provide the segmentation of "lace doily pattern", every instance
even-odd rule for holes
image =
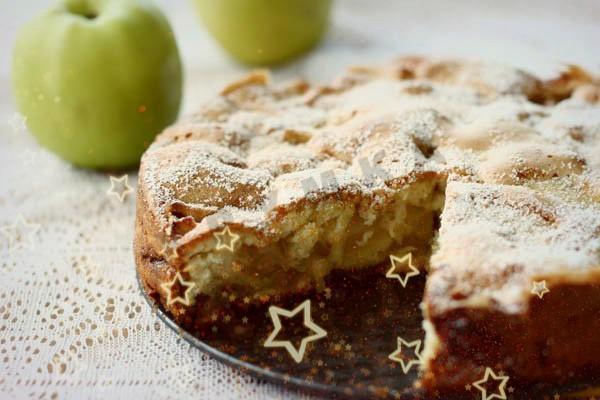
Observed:
[[[6,115],[1,119],[0,152],[2,185],[0,195],[0,269],[2,284],[0,288],[0,398],[35,399],[127,398],[178,399],[217,398],[223,399],[306,398],[275,386],[259,382],[210,358],[191,346],[161,322],[143,298],[137,285],[131,244],[136,200],[125,184],[133,188],[137,177],[131,173],[126,181],[116,182],[123,177],[84,171],[69,166],[35,145],[19,124],[8,124],[15,116]]]

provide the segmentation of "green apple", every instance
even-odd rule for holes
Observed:
[[[162,129],[176,119],[181,101],[182,77],[180,57],[173,33],[163,14],[148,0],[61,0],[54,8],[32,20],[21,29],[14,50],[12,80],[17,106],[27,119],[27,126],[41,144],[75,165],[100,169],[120,169],[136,165],[145,149]]]
[[[316,44],[326,30],[332,0],[195,0],[199,13],[207,28],[220,44],[237,59],[248,64],[261,65],[281,63],[304,52]]]

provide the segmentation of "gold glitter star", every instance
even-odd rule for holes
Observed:
[[[118,178],[110,175],[110,182],[111,186],[107,191],[107,195],[112,195],[116,197],[120,202],[123,202],[127,196],[129,194],[133,192],[133,188],[129,185],[128,180],[128,175],[126,174]],[[117,189],[117,185],[120,187]]]
[[[217,240],[216,250],[226,249],[233,253],[235,244],[239,240],[240,236],[237,234],[231,232],[229,226],[227,226],[220,232],[214,232],[214,235]]]
[[[0,228],[0,233],[4,236],[8,238],[8,249],[9,253],[19,249],[32,249],[34,244],[34,234],[40,229],[40,225],[27,222],[23,216],[18,214],[15,221],[12,225],[8,225]]]
[[[275,306],[270,306],[269,311],[274,327],[273,331],[264,343],[264,347],[284,347],[296,362],[300,363],[305,354],[307,343],[323,338],[327,335],[326,331],[312,321],[310,313],[310,300],[306,300],[291,311],[286,310]],[[291,318],[302,311],[304,326],[315,333],[302,339],[299,349],[295,348],[290,340],[274,340],[282,328],[280,319],[280,315],[287,318]]]
[[[392,353],[388,357],[389,359],[400,363],[402,369],[405,374],[410,370],[413,365],[421,365],[423,361],[421,357],[420,349],[421,345],[421,340],[416,340],[409,343],[399,336],[397,339],[397,349]],[[416,358],[409,359],[409,361],[405,364],[405,357],[402,357],[402,345],[410,348],[414,348],[414,353]]]
[[[532,286],[531,293],[536,295],[541,299],[542,299],[544,295],[550,291],[547,287],[545,279],[541,281],[533,281]]]
[[[191,303],[191,292],[196,283],[192,282],[185,281],[179,272],[177,272],[174,278],[171,282],[166,282],[161,284],[161,288],[167,293],[167,305],[170,305],[174,303],[178,302],[188,307]],[[180,296],[178,292],[176,296],[173,296],[173,288],[175,285],[186,287],[184,294],[184,298]]]
[[[491,400],[495,398],[502,400],[506,400],[506,394],[504,389],[509,379],[509,376],[504,376],[496,375],[491,368],[487,367],[483,378],[473,383],[473,386],[481,392],[482,396],[482,400]],[[493,380],[500,382],[497,388],[499,393],[493,393],[488,396],[486,385],[491,376]]]
[[[161,249],[160,252],[161,255],[168,259],[174,258],[178,257],[177,248],[169,246],[169,244],[165,243]],[[187,272],[188,267],[187,267],[183,270]]]
[[[266,295],[261,295],[259,296],[259,300],[264,303],[268,301],[270,297],[271,296],[264,294]]]
[[[419,270],[413,266],[412,261],[412,251],[401,258],[394,255],[390,255],[390,259],[392,264],[391,268],[386,272],[386,277],[392,279],[396,278],[401,284],[403,288],[406,287],[409,278],[419,275]],[[402,277],[400,273],[394,271],[406,271],[407,266],[410,271]]]

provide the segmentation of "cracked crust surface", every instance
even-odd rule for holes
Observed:
[[[327,86],[312,86],[302,81],[273,85],[265,72],[256,72],[232,84],[197,113],[167,129],[146,152],[141,163],[135,252],[138,269],[148,290],[166,303],[160,285],[186,269],[196,256],[214,253],[217,242],[213,234],[227,226],[241,236],[242,246],[264,248],[279,240],[289,227],[290,215],[332,201],[354,204],[357,209],[384,208],[392,195],[421,182],[431,182],[445,197],[438,239],[430,264],[424,303],[429,326],[425,383],[432,386],[454,386],[471,379],[481,365],[472,354],[461,353],[449,338],[458,332],[457,321],[478,318],[491,321],[488,330],[503,318],[529,328],[527,314],[538,309],[537,330],[547,310],[533,306],[532,281],[546,279],[555,293],[580,289],[593,299],[581,318],[600,318],[600,307],[595,293],[600,289],[600,84],[597,78],[573,66],[556,79],[546,82],[518,69],[478,62],[407,57],[382,67],[355,67]],[[553,378],[559,373],[536,374],[499,355],[496,360],[525,379]],[[211,271],[210,278],[193,295],[210,299],[215,281],[226,281],[234,275]],[[574,368],[600,364],[600,353],[589,351],[580,363],[569,359]],[[468,371],[453,380],[440,377],[466,365],[454,359],[453,351],[469,361]],[[193,308],[178,304],[166,307],[177,319],[191,318]],[[578,352],[600,347],[599,339],[587,338]],[[558,321],[571,311],[554,306]],[[530,347],[543,345],[544,337],[531,337]],[[519,340],[503,337],[519,352]],[[481,353],[497,351],[480,342]],[[440,207],[434,195],[426,198]]]

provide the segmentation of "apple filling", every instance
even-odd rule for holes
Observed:
[[[211,296],[224,290],[242,297],[256,298],[261,296],[302,292],[314,288],[318,290],[324,288],[324,277],[334,269],[349,270],[374,266],[387,261],[392,254],[400,256],[412,251],[416,266],[426,269],[444,198],[444,182],[436,178],[417,182],[390,193],[365,197],[358,196],[342,200],[338,197],[324,199],[317,203],[288,212],[284,217],[271,224],[273,236],[261,238],[248,234],[241,234],[235,252],[225,250],[215,251],[213,245],[210,250],[200,251],[190,258],[186,268],[200,293],[205,294],[218,301],[219,296]]]

